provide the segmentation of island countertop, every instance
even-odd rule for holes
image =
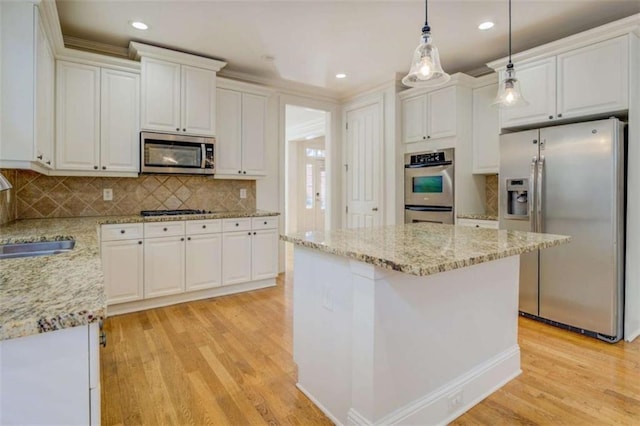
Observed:
[[[569,242],[571,237],[558,235],[447,225],[422,223],[378,227],[305,232],[281,235],[282,240],[301,246],[375,265],[379,267],[419,276],[434,274],[520,254],[542,248],[546,248]]]
[[[0,260],[0,340],[15,338],[88,324],[106,317],[106,300],[98,237],[98,226],[102,224],[112,224],[168,221],[270,216],[280,214],[266,211],[253,210],[249,211],[220,212],[198,215],[142,217],[138,215],[37,219],[27,219],[0,226],[0,244],[72,239],[76,241],[74,249],[68,252],[55,255]]]

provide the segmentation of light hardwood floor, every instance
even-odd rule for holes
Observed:
[[[105,323],[109,341],[101,353],[102,425],[209,425],[288,424],[311,425],[332,423],[295,387],[296,369],[292,359],[292,273],[279,276],[278,287],[108,318]],[[640,338],[631,344],[623,342],[612,345],[526,319],[521,318],[519,332],[523,374],[483,401],[453,423],[461,425],[640,425]]]

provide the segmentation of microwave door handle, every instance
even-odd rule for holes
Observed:
[[[206,147],[204,143],[202,143],[201,146],[201,161],[200,168],[203,169],[205,168],[206,164]]]

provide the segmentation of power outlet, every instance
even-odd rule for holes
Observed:
[[[245,188],[241,188],[243,189],[240,189],[240,198],[242,199],[246,199],[247,197],[247,190]]]
[[[112,201],[113,199],[113,190],[110,188],[106,189],[103,189],[103,200],[106,201]]]
[[[448,405],[449,411],[453,411],[459,409],[463,404],[463,392],[462,390],[458,390],[448,396]]]

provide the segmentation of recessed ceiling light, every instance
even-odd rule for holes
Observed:
[[[339,73],[334,76],[339,79],[343,79],[346,78],[346,74],[342,73]]]
[[[494,27],[494,23],[490,21],[487,21],[480,24],[479,23],[478,29],[482,30],[486,30],[490,29]]]
[[[148,29],[148,25],[140,21],[133,21],[132,23],[131,21],[131,26],[139,30],[146,30]]]

